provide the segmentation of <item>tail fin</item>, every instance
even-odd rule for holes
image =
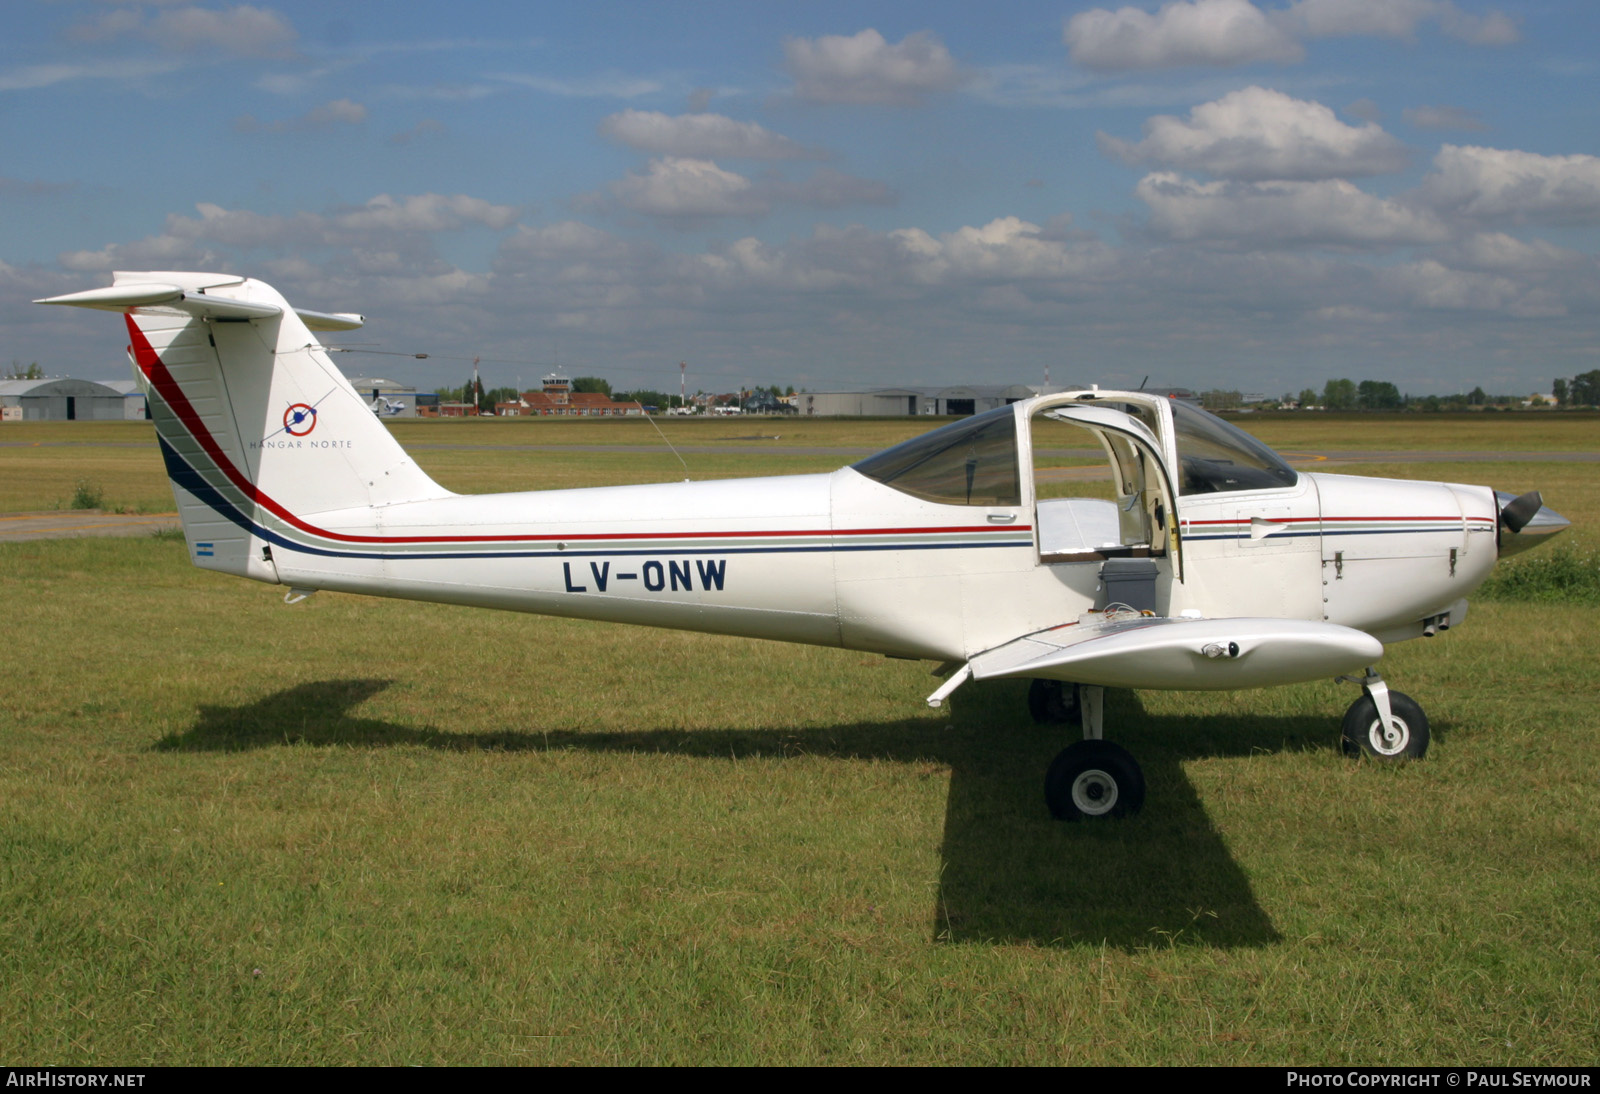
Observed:
[[[270,285],[229,275],[172,272],[118,273],[113,286],[39,301],[125,312],[135,373],[144,386],[194,562],[199,566],[277,583],[269,546],[287,537],[302,538],[312,515],[369,508],[400,501],[451,496],[416,466],[330,360],[310,330],[355,329],[362,317],[295,311]]]

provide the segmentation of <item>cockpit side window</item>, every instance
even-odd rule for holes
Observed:
[[[859,473],[917,498],[943,504],[998,506],[1021,505],[1015,414],[1008,406],[926,433],[852,465]]]
[[[1245,432],[1215,416],[1183,402],[1174,400],[1172,406],[1177,450],[1182,467],[1180,494],[1185,495],[1278,488],[1295,485],[1298,475],[1275,452]]]

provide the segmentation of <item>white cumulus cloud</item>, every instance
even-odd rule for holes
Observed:
[[[1188,120],[1163,114],[1144,123],[1144,139],[1134,144],[1100,133],[1101,150],[1129,164],[1147,163],[1159,166],[1204,172],[1223,178],[1250,180],[1281,179],[1317,179],[1381,174],[1404,169],[1407,157],[1404,146],[1372,121],[1356,127],[1341,122],[1330,108],[1315,102],[1295,99],[1278,91],[1252,86],[1191,109]]]
[[[785,66],[795,82],[795,93],[802,99],[823,103],[914,105],[923,101],[929,94],[956,89],[969,78],[938,37],[926,31],[911,33],[898,43],[888,43],[878,31],[868,28],[852,36],[825,36],[814,39],[790,38],[784,41]]]
[[[1072,62],[1101,70],[1152,69],[1192,65],[1229,66],[1266,61],[1283,62],[1299,61],[1305,53],[1297,41],[1248,0],[1173,0],[1152,14],[1140,8],[1095,9],[1075,15],[1065,24],[1064,37]]]
[[[152,21],[146,32],[146,36],[172,49],[191,51],[214,48],[250,56],[276,56],[288,53],[299,35],[282,16],[272,10],[248,5],[238,5],[230,8],[212,9],[185,6],[162,11]]]
[[[287,215],[271,215],[204,202],[196,204],[197,216],[168,215],[161,234],[92,251],[70,252],[59,257],[63,265],[77,270],[238,268],[237,257],[222,257],[221,249],[249,255],[253,264],[262,253],[283,253],[327,247],[351,249],[356,256],[352,262],[365,272],[403,269],[423,274],[440,266],[427,237],[434,232],[460,230],[474,223],[498,230],[512,226],[518,217],[518,207],[497,204],[466,195],[429,194],[396,197],[381,193],[360,206],[319,213],[303,211]]]
[[[935,237],[920,229],[902,229],[889,233],[918,281],[960,280],[965,281],[1001,281],[1061,278],[1082,272],[1099,254],[1093,250],[1076,249],[1064,240],[1048,237],[1041,226],[1009,215],[980,226],[965,226]]]
[[[611,184],[611,192],[624,207],[635,212],[656,216],[675,217],[712,217],[754,215],[766,212],[769,204],[758,195],[750,179],[719,167],[711,160],[667,156],[651,159],[644,172],[633,172]]]
[[[1231,66],[1267,62],[1287,63],[1302,60],[1305,39],[1358,36],[1412,40],[1421,24],[1432,21],[1447,35],[1475,45],[1498,46],[1518,41],[1520,34],[1513,19],[1494,10],[1480,16],[1463,11],[1450,0],[1300,0],[1286,8],[1266,9],[1249,0],[1173,0],[1152,13],[1141,7],[1097,8],[1074,15],[1066,23],[1064,37],[1072,62],[1103,71],[1197,66]]]
[[[68,39],[79,42],[99,42],[131,37],[146,40],[171,51],[185,53],[213,50],[232,55],[267,57],[290,55],[299,34],[283,16],[270,9],[243,4],[218,9],[188,5],[169,7],[150,16],[135,6],[116,8],[91,21],[73,26],[67,33]]]
[[[1137,186],[1135,195],[1150,208],[1149,227],[1158,234],[1181,240],[1210,240],[1264,247],[1316,245],[1362,248],[1444,242],[1450,237],[1447,227],[1429,212],[1366,193],[1345,180],[1200,183],[1166,171],[1147,175]]]
[[[1494,46],[1510,45],[1520,40],[1521,35],[1516,23],[1510,16],[1500,12],[1490,12],[1482,16],[1477,16],[1461,11],[1452,4],[1440,3],[1439,23],[1446,34],[1475,45]]]
[[[775,160],[822,158],[824,154],[775,133],[754,122],[739,121],[721,114],[697,113],[673,116],[658,112],[628,109],[604,118],[599,127],[602,134],[627,146],[653,155],[708,159],[723,157]]]
[[[1548,271],[1571,270],[1586,266],[1593,268],[1596,264],[1592,257],[1563,248],[1544,240],[1521,240],[1501,232],[1485,232],[1475,234],[1449,249],[1449,259],[1454,265],[1517,274]]]
[[[447,195],[428,193],[397,198],[384,194],[377,195],[361,207],[336,214],[330,221],[339,229],[355,231],[424,232],[461,229],[471,222],[497,230],[509,227],[517,220],[517,206],[495,204],[483,199],[461,194]]]
[[[1565,310],[1551,294],[1537,290],[1528,293],[1511,278],[1487,273],[1454,269],[1432,259],[1425,259],[1382,271],[1378,281],[1386,289],[1415,306],[1428,309],[1482,312],[1487,311],[1503,311],[1523,317],[1537,317],[1563,314]]]
[[[1424,179],[1419,196],[1441,211],[1472,218],[1576,224],[1600,223],[1600,158],[1589,155],[1546,156],[1530,152],[1445,144],[1434,159],[1434,170]]]

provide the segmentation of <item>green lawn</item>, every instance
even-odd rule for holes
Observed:
[[[280,590],[194,570],[171,538],[0,544],[11,666],[0,716],[0,1056],[20,1064],[341,1063],[1013,1063],[1590,1064],[1600,1048],[1600,794],[1600,677],[1593,606],[1484,600],[1448,635],[1391,648],[1385,676],[1428,708],[1435,740],[1427,761],[1399,767],[1345,761],[1336,747],[1337,722],[1356,689],[1331,683],[1227,694],[1115,694],[1107,731],[1141,758],[1151,787],[1145,813],[1119,824],[1057,825],[1041,804],[1042,768],[1071,735],[1027,723],[1020,682],[967,686],[939,713],[925,708],[929,666],[854,653],[326,594],[286,608]],[[1590,468],[1512,459],[1498,465],[1404,465],[1375,471],[1546,488],[1590,550],[1600,502]],[[589,454],[439,452],[421,462],[457,488],[560,467],[566,481],[612,481],[627,469]],[[131,498],[150,475],[154,446],[124,449]],[[812,457],[771,455],[729,469],[803,468]],[[55,448],[69,485],[83,468]]]

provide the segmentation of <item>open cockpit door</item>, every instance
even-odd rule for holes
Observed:
[[[1105,503],[1092,498],[1041,498],[1037,473],[1035,484],[1036,521],[1040,530],[1040,555],[1043,562],[1085,561],[1127,555],[1165,556],[1170,559],[1174,579],[1183,580],[1182,546],[1177,515],[1178,494],[1158,437],[1140,418],[1110,406],[1068,402],[1036,411],[1032,439],[1036,454],[1039,444],[1037,418],[1078,427],[1095,435],[1109,460],[1115,498],[1115,528]]]

